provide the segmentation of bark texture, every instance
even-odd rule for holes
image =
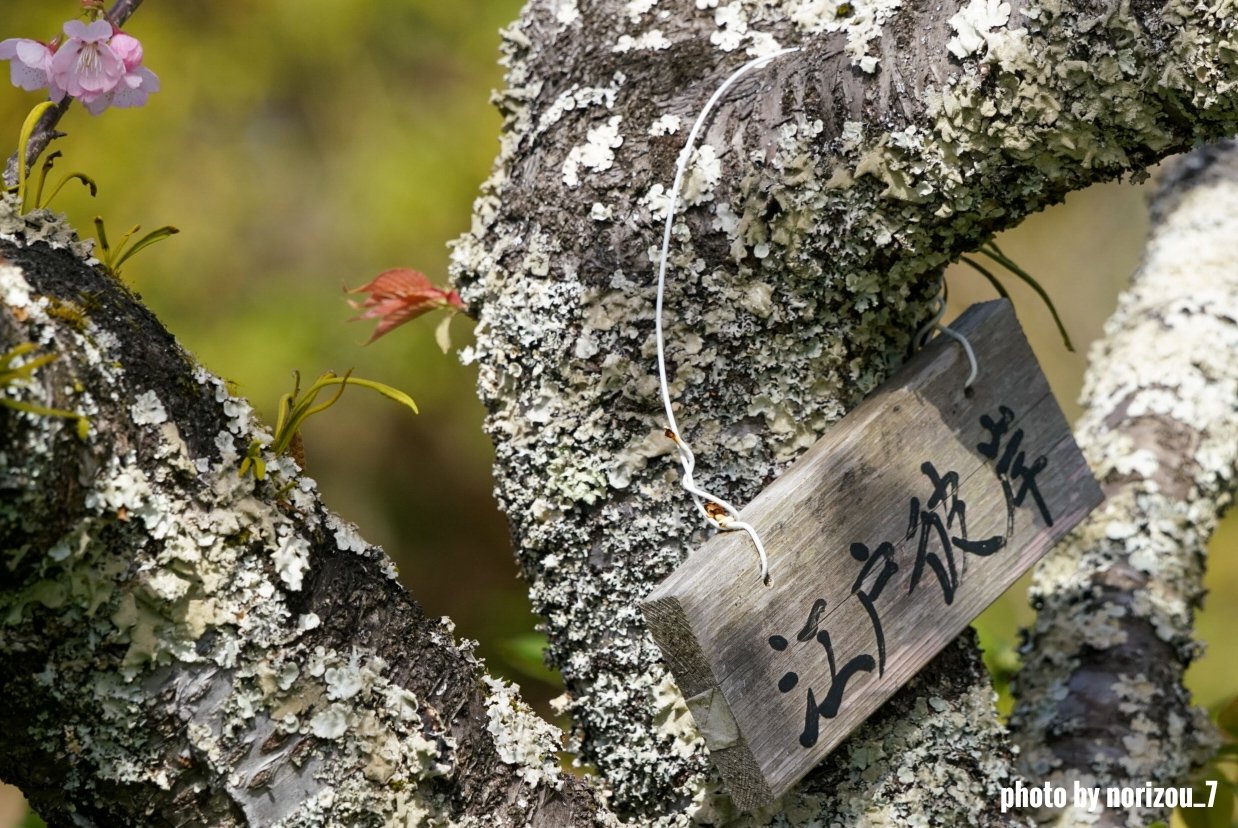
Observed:
[[[792,45],[804,47],[740,82],[716,112],[688,169],[683,213],[676,220],[668,297],[670,383],[684,433],[698,453],[698,483],[742,505],[901,361],[927,312],[942,264],[1074,188],[1141,169],[1167,154],[1235,130],[1234,4],[1045,2],[835,3],[818,0],[533,0],[505,37],[509,87],[498,98],[506,119],[496,169],[476,205],[474,227],[455,246],[454,278],[480,319],[475,354],[497,456],[498,496],[512,523],[520,562],[551,641],[550,659],[566,679],[582,757],[603,775],[621,812],[649,822],[723,822],[732,817],[635,604],[706,536],[682,491],[657,399],[652,335],[657,242],[676,154],[705,99],[749,56]],[[949,672],[937,664],[893,703],[897,717],[859,733],[782,805],[792,823],[828,816],[839,824],[991,824],[998,786],[1007,781],[1007,750],[974,649],[960,643]]]
[[[118,280],[84,263],[84,248],[46,212],[17,219],[7,198],[0,202],[0,353],[29,342],[38,346],[21,361],[58,354],[28,381],[0,387],[0,394],[19,402],[74,411],[89,417],[90,433],[79,439],[71,420],[0,408],[0,692],[0,777],[19,786],[51,826],[368,826],[441,824],[571,826],[602,822],[607,812],[584,781],[559,772],[559,732],[523,706],[510,686],[486,676],[467,642],[454,642],[449,621],[428,619],[395,580],[391,562],[319,503],[314,484],[290,459],[269,457],[266,481],[237,476],[238,463],[252,439],[271,439],[253,420],[250,407],[193,361]]]
[[[1221,513],[1232,502],[1238,468],[1238,266],[1232,243],[1238,236],[1238,145],[1226,142],[1188,155],[1167,171],[1152,207],[1154,228],[1143,263],[1093,351],[1084,391],[1085,415],[1077,430],[1078,440],[1106,491],[1107,503],[1039,566],[1032,596],[1039,614],[1017,687],[1019,702],[1013,721],[1026,774],[1060,784],[1127,786],[1180,784],[1214,747],[1215,734],[1203,711],[1192,707],[1181,678],[1199,649],[1192,637],[1192,612],[1202,603],[1205,548]],[[1128,812],[1109,810],[1097,824],[1141,826],[1169,817],[1166,809],[1138,808]],[[1084,817],[1067,813],[1067,825]]]

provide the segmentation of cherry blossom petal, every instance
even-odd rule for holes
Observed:
[[[29,91],[35,91],[49,86],[49,74],[52,58],[52,51],[47,45],[34,40],[13,38],[0,41],[0,60],[11,60],[11,80],[14,86]]]
[[[96,21],[87,26],[78,21],[70,21],[65,24],[64,31],[70,37],[56,52],[51,62],[50,81],[84,103],[88,103],[114,89],[125,74],[124,63],[105,41],[111,36],[111,25],[105,21]]]
[[[141,66],[143,55],[143,47],[137,39],[123,32],[118,32],[110,39],[109,44],[113,51],[121,60],[127,73],[132,73]]]
[[[112,25],[107,20],[95,20],[88,24],[78,20],[71,20],[64,24],[63,31],[69,38],[88,43],[98,43],[106,41],[112,37],[113,33]]]

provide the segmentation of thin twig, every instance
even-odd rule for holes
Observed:
[[[65,134],[55,129],[73,99],[66,96],[59,104],[45,113],[37,123],[28,143],[25,163],[29,169],[51,142]],[[141,4],[143,0],[117,0],[107,14],[107,20],[120,29]],[[4,173],[4,183],[11,186],[17,182],[18,177],[17,166],[18,161],[16,151],[8,160]]]

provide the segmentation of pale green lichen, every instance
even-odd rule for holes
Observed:
[[[524,782],[533,786],[547,784],[557,787],[562,786],[561,775],[557,761],[557,752],[562,749],[560,731],[534,714],[517,695],[515,687],[500,679],[486,677],[485,681],[491,691],[486,701],[486,713],[489,723],[487,728],[494,740],[494,745],[499,757],[504,763],[518,768],[517,773]]]
[[[0,239],[23,245],[43,243],[55,249],[67,249],[89,264],[99,263],[92,256],[94,239],[81,240],[64,216],[45,209],[38,209],[25,214],[19,212],[20,208],[16,193],[0,192]]]

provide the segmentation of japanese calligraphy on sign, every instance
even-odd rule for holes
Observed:
[[[743,533],[719,533],[696,552],[646,599],[641,607],[737,805],[750,810],[775,800],[806,774],[1103,499],[1007,301],[975,305],[951,325],[971,341],[982,368],[974,387],[965,393],[966,357],[950,340],[936,340],[830,431],[740,514],[760,532],[770,557],[771,585],[761,584]]]

